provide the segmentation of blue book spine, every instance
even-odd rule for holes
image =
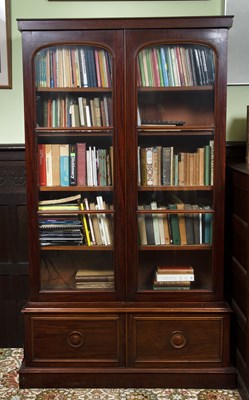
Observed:
[[[69,186],[69,150],[68,145],[62,145],[60,149],[60,182],[61,186]]]
[[[161,47],[160,51],[162,67],[162,72],[163,76],[164,86],[169,86],[168,75],[168,69],[166,60],[165,55],[164,49],[165,48]]]

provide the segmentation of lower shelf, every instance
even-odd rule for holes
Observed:
[[[236,388],[236,376],[234,368],[202,369],[168,369],[164,370],[124,369],[99,369],[59,368],[27,368],[23,362],[19,374],[20,388],[57,388],[61,387],[66,388],[89,388],[93,387],[116,388],[189,388],[197,388],[232,389]]]
[[[135,308],[130,306],[110,308],[68,308],[62,305],[55,309],[51,304],[43,303],[41,304],[24,308],[25,332],[24,360],[20,371],[20,387],[91,387],[126,387],[213,388],[236,388],[235,373],[229,362],[229,341],[230,309],[226,304],[205,308],[202,303],[188,308],[181,306],[166,308]]]

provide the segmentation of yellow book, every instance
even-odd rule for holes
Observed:
[[[87,222],[85,214],[82,214],[82,219],[83,227],[85,234],[88,247],[89,246],[91,246],[90,234],[89,231]],[[83,203],[80,203],[80,207],[82,211],[84,211],[84,207]]]

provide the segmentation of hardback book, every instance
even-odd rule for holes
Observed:
[[[181,243],[180,237],[179,222],[178,214],[176,213],[170,213],[169,215],[169,219],[171,227],[172,240],[172,244],[175,245],[180,245]],[[169,206],[168,206],[170,210],[176,210],[177,208],[176,204],[169,204]]]
[[[58,144],[53,144],[52,147],[52,180],[53,186],[60,186],[60,145]]]
[[[78,143],[76,144],[77,160],[77,185],[80,186],[86,186],[86,143]]]
[[[92,216],[91,214],[87,214],[88,224],[90,233],[91,243],[92,245],[96,245],[96,241],[94,228],[93,225]],[[87,198],[86,197],[83,201],[84,203],[84,207],[86,210],[90,210],[89,203]]]
[[[138,225],[139,243],[141,245],[145,245],[149,244],[147,242],[146,228],[145,219],[145,214],[139,213],[138,216]],[[140,205],[139,207],[138,205],[138,210],[142,210],[144,209],[142,205]]]
[[[181,213],[178,214],[179,227],[180,237],[181,245],[185,245],[187,244],[186,227],[185,214]],[[178,210],[184,210],[184,204],[182,203],[177,203],[176,205]]]
[[[53,186],[53,181],[52,164],[52,145],[50,144],[46,144],[45,147],[46,166],[46,185],[49,186]]]
[[[105,244],[102,241],[101,237],[99,224],[98,219],[96,214],[91,214],[91,218],[93,226],[94,233],[96,242],[96,245],[100,245],[98,246]],[[94,202],[93,204],[92,201],[89,205],[90,210],[96,210],[96,206]]]
[[[171,172],[172,166],[171,161],[173,149],[172,147],[163,147],[162,152],[162,184],[166,186],[171,185]]]
[[[200,232],[199,219],[199,215],[198,213],[194,213],[193,215],[192,213],[193,222],[194,240],[194,244],[200,244]],[[199,206],[197,205],[192,205],[193,210],[198,210],[199,208]]]
[[[152,214],[153,227],[154,233],[155,245],[159,245],[161,244],[160,237],[159,223],[158,214],[156,213],[157,214]],[[150,206],[151,210],[157,210],[157,203],[158,202],[154,201],[150,203]]]
[[[153,185],[153,147],[149,147],[147,148],[141,148],[141,182],[143,186],[149,186]]]
[[[41,186],[45,186],[47,185],[46,172],[46,149],[45,144],[38,144],[38,155],[39,161],[38,159],[39,165],[39,185]]]
[[[156,269],[157,273],[159,274],[163,274],[167,273],[172,274],[194,274],[194,268],[190,265],[168,265],[170,266],[164,265],[158,265]]]
[[[61,186],[69,186],[69,144],[63,144],[65,145],[60,145],[60,182]]]
[[[194,233],[194,227],[193,214],[189,213],[187,213],[185,214],[186,232],[187,244],[190,245],[191,245],[195,244]],[[192,206],[189,204],[185,204],[185,207],[186,211],[192,210]]]
[[[70,144],[69,147],[69,182],[70,186],[74,186],[77,185],[77,148],[75,144]]]
[[[206,145],[204,148],[204,184],[206,185],[210,185],[210,164],[211,154],[211,150],[209,145]]]
[[[155,245],[155,237],[153,223],[152,214],[148,213],[146,213],[145,216],[145,221],[146,231],[147,241],[148,245]],[[150,205],[146,205],[145,203],[144,208],[144,210],[151,210],[151,209]]]
[[[168,282],[189,281],[194,281],[194,274],[186,273],[176,273],[178,274],[171,273],[173,274],[168,273],[164,273],[164,274],[156,272],[156,281],[166,282],[170,281]]]

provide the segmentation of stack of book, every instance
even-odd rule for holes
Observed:
[[[190,289],[191,284],[194,280],[194,271],[192,266],[157,266],[155,276],[153,287],[156,290],[183,290]]]
[[[40,246],[63,245],[81,245],[83,241],[82,224],[78,217],[68,216],[55,216],[51,217],[39,217],[39,230]]]
[[[79,217],[78,213],[79,207],[78,201],[80,200],[81,195],[76,195],[65,198],[39,201],[38,210],[45,213],[39,216],[39,237],[41,246],[56,245],[80,245],[83,243],[82,222]],[[68,211],[76,211],[72,213],[67,214]],[[55,214],[59,212],[59,215]]]
[[[96,202],[89,202],[87,198],[81,199],[81,194],[64,198],[40,201],[38,204],[39,218],[39,237],[41,246],[50,245],[85,245],[89,246],[93,245],[106,246],[113,244],[113,217],[112,213],[107,214],[102,212],[104,210],[112,210],[113,206],[106,203],[102,196],[96,196]],[[88,209],[90,212],[86,212]]]
[[[77,289],[113,289],[114,287],[114,273],[112,270],[108,270],[89,268],[90,269],[85,268],[87,269],[82,269],[78,270],[75,276],[76,288]]]

